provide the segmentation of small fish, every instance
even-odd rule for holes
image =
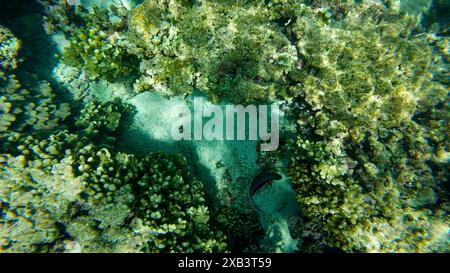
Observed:
[[[268,183],[270,183],[274,180],[281,180],[282,176],[279,174],[273,171],[264,171],[255,177],[252,182],[250,188],[249,192],[251,199],[255,193]]]
[[[275,221],[274,217],[266,212],[265,212],[260,208],[258,207],[253,199],[253,195],[258,191],[264,186],[267,184],[269,184],[274,180],[281,180],[282,176],[279,174],[273,171],[263,171],[253,179],[249,191],[250,198],[253,205],[256,210],[261,212],[269,216],[271,222],[274,223]]]

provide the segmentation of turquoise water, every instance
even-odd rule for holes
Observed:
[[[0,252],[395,252],[449,252],[448,162],[449,0],[399,1],[318,1],[296,0],[248,1],[182,0],[112,1],[72,1],[45,0],[29,3],[22,1],[5,4],[0,21]],[[201,97],[210,108],[225,110],[227,105],[280,105],[279,144],[275,151],[260,151],[260,140],[192,139],[175,141],[171,131],[183,116],[176,110],[181,108],[194,112],[194,101]],[[281,174],[282,180],[267,181],[259,190],[251,191],[259,181],[254,178],[268,170]],[[189,122],[193,127],[198,120],[193,115]],[[180,133],[188,129],[177,125]],[[254,122],[262,122],[261,115]]]

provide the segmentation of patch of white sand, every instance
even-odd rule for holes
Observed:
[[[259,168],[257,164],[257,141],[187,140],[176,141],[172,139],[171,130],[173,125],[179,123],[180,115],[176,110],[186,106],[193,112],[193,100],[195,96],[202,96],[197,94],[185,98],[179,96],[168,99],[156,92],[143,92],[127,101],[136,107],[137,112],[129,129],[123,133],[121,144],[123,149],[138,153],[158,151],[163,151],[169,153],[184,153],[187,157],[196,174],[205,184],[205,188],[214,201],[223,196],[223,191],[231,188],[235,189],[230,202],[235,202],[239,206],[250,206],[248,194],[250,184],[254,176],[258,174]],[[266,237],[262,242],[265,251],[280,252],[291,252],[295,250],[297,241],[291,238],[288,227],[287,222],[290,217],[298,213],[297,205],[293,192],[287,179],[277,181],[255,195],[255,203],[265,212],[261,214],[261,222],[266,231]]]

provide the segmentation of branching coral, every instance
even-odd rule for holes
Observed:
[[[22,87],[13,74],[7,74],[0,87],[0,252],[36,252],[71,251],[94,252],[216,252],[226,250],[225,236],[212,228],[202,184],[189,173],[186,161],[182,156],[171,156],[158,153],[138,156],[117,151],[114,145],[114,135],[133,113],[132,108],[118,99],[102,103],[95,100],[84,105],[79,115],[72,118],[75,123],[70,132],[57,125],[70,114],[68,104],[58,102],[52,89],[47,82],[36,80],[28,90]],[[83,41],[96,43],[99,33],[94,30],[89,32],[90,37],[80,37]],[[94,48],[83,48],[87,58],[92,52],[96,54]],[[124,72],[107,70],[112,75]],[[105,62],[112,59],[102,58]]]
[[[77,6],[71,6],[67,4],[67,1],[61,0],[38,0],[37,2],[42,6],[44,11],[43,22],[43,27],[47,34],[51,35],[60,30],[64,31],[68,31],[75,27],[74,21],[75,17],[74,11]]]
[[[146,49],[147,55],[141,65],[142,76],[136,83],[136,89],[141,90],[149,87],[170,94],[190,93],[194,87],[204,92],[215,102],[223,99],[235,102],[248,102],[269,100],[283,94],[286,89],[290,71],[295,70],[297,57],[295,49],[277,25],[269,20],[268,12],[262,2],[248,3],[226,3],[211,1],[193,1],[190,5],[180,1],[146,1],[134,10],[129,25],[130,31],[140,39],[140,45]]]
[[[96,144],[93,140],[91,131],[85,129],[75,134],[64,131],[51,135],[47,138],[17,133],[1,136],[0,156],[1,210],[2,219],[0,227],[1,251],[13,252],[66,251],[99,252],[212,252],[226,251],[225,237],[219,232],[213,230],[210,224],[209,215],[201,182],[190,176],[185,158],[178,156],[170,156],[158,153],[140,156],[118,152],[109,144]],[[97,114],[105,117],[91,116],[91,120],[106,120],[106,116],[115,113],[101,111]],[[103,104],[102,108],[107,108],[108,104]],[[122,109],[113,108],[115,112]],[[124,117],[122,114],[112,116]]]
[[[1,67],[0,76],[0,133],[4,134],[10,131],[15,131],[22,132],[27,130],[42,131],[49,131],[56,128],[60,122],[66,119],[70,114],[70,108],[68,103],[61,102],[56,98],[56,94],[48,82],[44,81],[33,82],[32,88],[23,88],[12,71],[17,68],[18,56],[18,52],[21,43],[7,29],[0,26],[0,63]],[[31,78],[33,75],[26,75]]]
[[[127,123],[134,113],[134,109],[131,105],[123,103],[119,98],[112,99],[114,100],[101,103],[96,100],[94,100],[87,102],[76,119],[76,126],[80,127],[87,136],[88,134],[91,138],[96,137],[102,137],[105,135],[111,135],[117,132],[118,129],[124,129]]]
[[[128,46],[125,35],[121,30],[126,26],[126,22],[124,18],[127,14],[122,9],[116,8],[112,8],[112,13],[111,17],[106,9],[95,8],[92,12],[82,9],[77,11],[78,18],[84,24],[65,31],[71,37],[69,45],[66,47],[61,58],[64,63],[86,71],[91,79],[96,79],[100,76],[111,81],[121,79],[128,76],[133,76],[138,69],[139,65],[138,59],[136,55],[129,52],[127,48]],[[110,18],[118,18],[115,21]]]
[[[446,237],[448,233],[448,198],[444,192],[448,165],[448,140],[446,136],[448,117],[448,87],[434,80],[433,73],[438,67],[441,56],[432,39],[439,39],[425,33],[414,34],[415,18],[407,15],[400,16],[396,11],[376,4],[346,10],[346,17],[332,25],[326,25],[319,10],[305,8],[294,27],[298,48],[304,63],[304,72],[298,75],[301,85],[296,88],[299,96],[293,106],[297,111],[298,137],[289,147],[292,153],[289,171],[300,202],[310,222],[306,224],[318,228],[328,246],[340,248],[345,251],[425,252],[446,250]],[[429,124],[422,122],[423,115],[430,117]],[[377,13],[364,12],[369,9]],[[435,131],[430,130],[431,123]]]
[[[297,136],[283,146],[290,154],[288,173],[303,212],[299,233],[303,234],[304,250],[334,248],[344,251],[409,252],[448,251],[449,216],[448,189],[448,119],[448,37],[433,34],[420,25],[419,17],[403,11],[396,1],[328,1],[274,0],[270,1],[166,0],[146,0],[130,13],[120,9],[86,11],[81,9],[63,9],[62,1],[46,1],[49,15],[45,23],[49,32],[59,29],[71,34],[70,43],[61,58],[64,62],[88,73],[92,79],[103,77],[109,80],[138,77],[134,84],[136,92],[152,89],[171,95],[191,93],[195,88],[204,91],[212,101],[243,103],[286,99],[297,126]],[[114,136],[130,109],[118,100],[104,103],[93,101],[85,105],[75,123],[74,132],[62,131],[43,137],[39,132],[53,130],[69,113],[67,104],[57,102],[49,83],[42,82],[29,90],[22,88],[11,72],[16,66],[20,43],[6,28],[0,27],[1,56],[0,123],[0,229],[1,251],[166,252],[209,252],[226,250],[225,236],[214,227],[201,184],[189,171],[186,160],[181,156],[156,153],[139,156],[118,151],[114,146]],[[214,219],[217,225],[230,222],[225,232],[234,248],[245,249],[240,243],[252,246],[256,243],[246,236],[259,235],[254,215],[240,215],[231,208],[226,208]]]
[[[19,61],[18,57],[19,55],[19,51],[21,47],[21,41],[15,37],[11,31],[3,26],[0,25],[0,84],[2,80],[3,80],[9,70],[10,71],[16,69]]]
[[[59,103],[55,98],[55,94],[48,82],[42,82],[30,91],[21,87],[20,83],[16,80],[14,75],[10,75],[6,83],[0,86],[0,133],[5,133],[9,131],[22,131],[26,130],[45,131],[49,131],[53,129],[70,114],[70,108],[68,103]]]
[[[77,68],[84,69],[89,73],[91,79],[95,79],[101,76],[107,79],[112,80],[132,75],[138,69],[138,64],[136,56],[128,53],[126,46],[121,41],[122,38],[117,34],[109,34],[94,25],[89,24],[81,28],[74,32],[72,41],[65,50],[62,57],[62,61]]]
[[[15,157],[3,153],[0,157],[0,206],[1,210],[0,235],[0,252],[49,252],[56,240],[63,238],[62,226],[68,219],[67,212],[72,202],[76,201],[82,188],[82,179],[74,176],[69,160],[63,160],[54,164],[50,171],[46,172],[39,166],[27,166],[27,158],[23,155]],[[42,165],[49,159],[41,159]]]

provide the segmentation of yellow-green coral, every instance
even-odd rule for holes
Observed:
[[[67,159],[56,163],[52,166],[50,171],[45,171],[39,166],[29,166],[25,154],[16,157],[6,154],[0,154],[0,203],[1,207],[0,236],[0,252],[46,252],[50,250],[53,243],[64,236],[60,228],[69,218],[67,212],[73,202],[77,200],[82,187],[82,178],[74,176],[71,164]],[[43,162],[48,159],[42,159]]]
[[[96,136],[101,137],[105,134],[110,134],[115,133],[118,129],[126,127],[126,122],[129,122],[129,118],[134,114],[132,106],[124,103],[118,98],[116,98],[111,101],[100,103],[99,101],[95,100],[90,101],[85,104],[79,115],[76,119],[75,125],[83,129],[84,133],[92,137]]]
[[[16,69],[19,61],[18,56],[19,58],[19,51],[21,48],[21,41],[13,35],[13,33],[7,28],[1,25],[0,26],[0,81],[6,76],[5,73],[12,70]]]
[[[25,74],[30,82],[31,88],[24,88],[16,78],[14,71],[17,67],[18,61],[18,52],[21,46],[21,41],[14,37],[10,31],[0,25],[0,134],[9,134],[10,131],[17,131],[22,132],[27,130],[42,131],[49,131],[55,129],[61,121],[65,120],[70,114],[70,107],[68,103],[64,103],[58,100],[56,94],[49,82],[43,81],[34,81],[34,74]]]
[[[141,64],[141,78],[134,84],[138,91],[147,88],[152,88],[170,94],[190,93],[195,87],[206,93],[214,102],[224,99],[236,102],[248,102],[270,100],[285,93],[288,83],[289,74],[296,69],[297,55],[295,48],[277,24],[270,21],[267,9],[260,0],[253,3],[202,1],[192,1],[191,5],[180,1],[145,1],[134,10],[129,23],[130,32],[135,35],[140,45],[146,49],[144,60]]]
[[[76,239],[84,251],[167,252],[213,252],[225,250],[224,237],[211,229],[208,208],[205,203],[204,195],[201,182],[187,178],[187,172],[185,159],[181,157],[172,157],[162,154],[154,154],[139,158],[132,155],[121,153],[113,154],[108,149],[96,150],[95,146],[85,147],[78,156],[82,163],[79,168],[85,177],[86,187],[81,196],[87,203],[82,206],[89,211],[89,215],[77,217],[66,229]],[[95,236],[83,236],[86,232]]]
[[[10,139],[8,145],[18,145],[18,155],[4,153],[0,154],[0,171],[2,218],[0,227],[1,251],[16,252],[45,251],[71,251],[102,252],[106,251],[137,252],[143,251],[154,252],[216,252],[225,250],[224,237],[211,229],[208,208],[205,203],[204,195],[201,183],[188,177],[185,159],[181,157],[153,154],[139,158],[133,155],[118,153],[88,143],[86,139],[63,132],[42,141],[29,136],[22,139],[18,134],[16,140]]]
[[[92,132],[83,130],[73,135],[65,130],[45,138],[28,134],[14,133],[0,135],[0,194],[1,214],[0,237],[1,241],[0,252],[59,252],[63,251],[100,252],[218,252],[226,250],[225,238],[223,234],[213,229],[210,223],[210,217],[201,182],[190,176],[185,157],[158,153],[140,156],[118,152],[110,144],[95,144]],[[101,110],[98,115],[108,116],[124,109],[113,108],[111,112]],[[89,119],[104,120],[96,116]],[[107,139],[107,129],[102,137]],[[101,106],[107,109],[108,103]]]
[[[97,25],[89,24],[74,31],[72,41],[65,50],[62,56],[62,61],[68,64],[87,71],[91,79],[95,79],[100,76],[112,80],[119,79],[131,75],[137,70],[138,66],[137,57],[128,53],[126,46],[120,41],[124,38],[117,33],[109,33],[105,30],[100,29]]]
[[[49,131],[57,127],[61,121],[65,120],[70,114],[70,107],[68,103],[61,103],[55,98],[56,96],[50,84],[44,81],[39,83],[34,83],[38,85],[29,91],[21,86],[21,85],[14,75],[10,75],[5,83],[0,85],[0,133],[6,133],[9,131],[22,131],[26,130]]]
[[[448,118],[448,87],[433,79],[433,74],[439,67],[440,51],[432,45],[441,39],[421,32],[416,27],[415,18],[378,4],[373,5],[362,5],[352,9],[347,8],[345,17],[331,25],[324,21],[320,9],[304,8],[293,29],[304,65],[303,72],[297,76],[301,84],[293,90],[299,94],[293,105],[296,110],[299,136],[290,144],[291,158],[289,172],[300,203],[309,221],[305,225],[314,227],[329,247],[335,247],[345,251],[419,252],[444,251],[448,246],[446,241],[449,229],[445,185],[448,161],[447,151],[448,145],[446,122]]]

